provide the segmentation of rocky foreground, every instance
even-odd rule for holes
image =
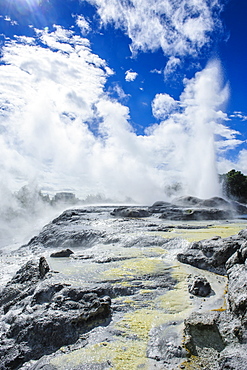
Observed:
[[[225,238],[217,237],[189,244],[172,234],[176,230],[209,230],[213,225],[193,221],[197,219],[202,220],[223,219],[227,216],[245,212],[244,206],[237,204],[232,205],[219,198],[204,201],[188,197],[174,204],[158,202],[151,207],[101,207],[67,210],[44,228],[39,235],[15,252],[15,258],[29,258],[0,292],[1,318],[0,369],[56,370],[61,369],[183,369],[246,369],[247,327],[247,261],[247,228],[236,235]],[[224,292],[226,278],[228,282],[227,293]],[[181,222],[168,224],[165,220]],[[193,223],[180,223],[191,219]]]
[[[185,252],[177,255],[179,261],[219,274],[227,274],[228,280],[228,286],[226,296],[227,304],[226,308],[204,313],[193,312],[185,321],[185,336],[184,345],[188,352],[188,356],[194,356],[195,363],[200,364],[203,368],[210,369],[235,369],[242,370],[246,369],[247,353],[247,263],[247,228],[238,233],[238,235],[223,239],[217,237],[199,242],[193,242]]]

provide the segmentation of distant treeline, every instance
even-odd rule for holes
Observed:
[[[220,180],[222,184],[223,194],[227,197],[231,199],[233,199],[243,203],[247,203],[247,176],[243,174],[239,171],[233,169],[226,174],[220,175]]]

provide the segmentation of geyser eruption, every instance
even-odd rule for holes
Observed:
[[[216,163],[216,150],[215,135],[219,121],[225,118],[225,114],[221,110],[222,105],[225,103],[228,97],[228,86],[222,87],[220,62],[216,61],[211,61],[203,71],[199,72],[190,80],[184,80],[185,87],[179,101],[176,101],[166,94],[158,94],[154,100],[153,105],[153,111],[157,118],[166,117],[159,125],[154,127],[152,135],[155,142],[160,138],[160,150],[163,146],[163,155],[166,173],[165,175],[167,186],[172,179],[174,183],[180,184],[179,188],[182,194],[187,194],[197,196],[203,198],[207,198],[221,194],[220,193]]]
[[[184,192],[193,195],[203,198],[208,198],[213,196],[220,195],[220,190],[216,162],[216,150],[215,135],[217,124],[224,118],[224,114],[221,110],[223,103],[225,103],[228,97],[228,86],[222,87],[220,62],[216,61],[211,61],[203,71],[197,73],[194,78],[185,82],[185,89],[180,98],[180,105],[183,111],[179,118],[179,123],[182,127],[183,132],[181,136],[185,135],[184,141],[182,141],[182,146],[180,155],[182,160],[180,165],[182,172],[182,182],[184,185]],[[177,147],[180,146],[180,138],[178,137],[178,143]],[[176,157],[176,148],[174,154]]]
[[[188,192],[202,198],[208,198],[216,195],[220,195],[220,191],[216,161],[215,131],[217,123],[225,116],[220,109],[228,96],[228,86],[222,89],[221,72],[219,62],[215,61],[208,64],[205,70],[197,74],[194,79],[189,82],[180,100],[186,105],[185,112],[185,116],[187,120],[189,133],[188,144],[186,149],[187,155],[185,166],[185,175],[187,182]]]
[[[227,99],[228,91],[226,86],[222,89],[220,63],[216,61],[210,62],[207,67],[189,80],[184,80],[184,90],[179,99],[175,100],[169,95],[161,93],[155,96],[152,105],[153,114],[158,122],[148,128],[145,135],[137,135],[131,126],[128,107],[111,98],[105,90],[106,80],[112,73],[106,62],[93,53],[87,40],[57,26],[54,32],[36,30],[39,43],[34,39],[19,38],[18,41],[9,41],[3,49],[3,63],[1,67],[1,94],[2,117],[0,136],[1,146],[1,176],[7,180],[11,190],[18,190],[30,180],[35,179],[44,192],[73,191],[79,198],[84,199],[89,195],[101,194],[107,198],[123,202],[130,198],[137,202],[149,204],[158,199],[165,199],[185,194],[206,198],[219,194],[216,165],[214,133],[225,115],[220,108]]]

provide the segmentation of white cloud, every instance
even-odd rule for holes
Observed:
[[[156,94],[156,95],[152,103],[152,112],[155,118],[163,120],[167,118],[170,114],[175,112],[179,107],[179,102],[175,101],[170,95],[166,94]]]
[[[22,171],[25,178],[30,172],[30,166],[36,172],[62,172],[78,175],[78,159],[84,152],[85,158],[95,140],[86,123],[94,118],[94,107],[103,93],[103,88],[107,77],[111,72],[104,61],[92,53],[87,40],[76,37],[71,33],[66,32],[58,27],[54,33],[39,31],[40,39],[49,47],[44,48],[38,45],[9,41],[3,50],[3,59],[6,64],[0,66],[1,72],[0,83],[2,92],[0,98],[2,110],[2,138],[6,145],[6,155],[9,150],[9,158],[13,158],[13,149],[23,160],[16,163],[17,170],[21,172],[20,163],[22,163]],[[7,158],[0,158],[4,161],[8,162]]]
[[[247,151],[246,149],[242,149],[244,150],[241,150],[239,154],[236,168],[242,172],[247,175]]]
[[[216,14],[221,10],[220,0],[215,0],[208,2],[200,0],[179,0],[175,1],[169,0],[132,0],[128,1],[116,0],[86,0],[90,3],[97,6],[97,10],[103,24],[113,23],[117,28],[122,28],[127,34],[132,41],[131,48],[134,53],[138,51],[156,50],[161,47],[166,55],[171,56],[183,56],[187,54],[192,54],[196,55],[200,49],[210,41],[210,33],[214,31],[219,25],[220,21]]]
[[[231,170],[234,169],[238,171],[241,171],[243,174],[247,175],[247,151],[246,149],[242,149],[235,160],[231,160],[227,159],[224,157],[223,156],[219,158],[218,163],[218,169],[220,174],[226,173]]]
[[[235,148],[243,143],[243,142],[244,141],[233,138],[235,139],[222,140],[217,141],[216,145],[219,153],[223,153],[229,150],[235,149]]]
[[[138,75],[139,74],[131,70],[129,70],[125,72],[125,80],[128,82],[134,81]]]
[[[222,124],[218,124],[215,129],[215,134],[227,139],[231,140],[235,138],[235,137],[241,133],[228,127]]]
[[[130,124],[128,108],[111,99],[104,90],[107,77],[113,73],[104,60],[92,53],[88,40],[74,35],[72,31],[67,31],[57,26],[54,32],[36,30],[39,40],[43,42],[45,47],[36,43],[35,39],[27,41],[24,37],[16,41],[8,41],[3,50],[3,63],[0,67],[0,98],[1,116],[0,139],[2,149],[0,162],[1,174],[15,190],[34,177],[42,188],[55,191],[70,189],[76,192],[78,196],[85,197],[89,194],[104,193],[107,197],[122,199],[128,196],[142,202],[153,200],[152,190],[158,195],[160,191],[160,176],[148,156],[151,150],[146,151],[145,139],[134,134]]]
[[[91,30],[90,24],[89,23],[85,18],[83,15],[77,15],[76,18],[76,23],[77,25],[80,29],[82,34],[85,35]]]
[[[232,114],[228,117],[233,118],[237,118],[242,120],[243,121],[247,121],[247,115],[246,115],[242,112],[238,111],[234,111],[233,114]]]
[[[170,57],[165,67],[164,71],[164,75],[165,79],[169,77],[177,68],[181,63],[181,61],[180,59],[173,56],[171,57]]]
[[[162,74],[162,70],[160,70],[154,69],[149,72],[152,73]]]
[[[119,84],[115,83],[109,90],[110,94],[113,93],[117,94],[117,96],[120,101],[124,101],[128,100],[128,99],[130,95],[125,93],[121,86]]]
[[[18,25],[17,21],[12,20],[9,16],[6,15],[4,18],[5,21],[10,22],[11,25],[13,26]],[[0,16],[2,19],[3,17],[4,16]]]

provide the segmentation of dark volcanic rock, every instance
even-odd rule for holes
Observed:
[[[162,201],[158,201],[156,202],[150,207],[148,209],[150,213],[162,213],[166,211],[164,210],[171,208],[176,207],[170,203]]]
[[[75,253],[69,249],[65,249],[67,250],[63,250],[56,252],[53,253],[49,256],[52,257],[68,257],[72,254]]]
[[[160,201],[156,202],[150,207],[148,209],[150,213],[158,213],[162,214],[162,218],[170,220],[184,221],[189,220],[221,220],[233,218],[237,217],[239,215],[247,215],[247,206],[243,204],[233,201],[228,201],[220,197],[214,197],[207,199],[201,199],[196,197],[190,196],[184,196],[173,200],[173,202],[171,203]]]
[[[201,276],[193,276],[190,280],[189,284],[188,285],[188,289],[190,293],[197,296],[204,297],[208,296],[211,292],[211,288],[210,284],[205,277]]]
[[[40,257],[39,264],[39,269],[40,277],[43,278],[44,278],[47,273],[48,273],[50,269],[48,264],[45,258],[44,257]]]
[[[82,289],[65,284],[52,282],[50,279],[41,279],[39,262],[30,261],[18,271],[14,277],[6,286],[1,293],[0,305],[4,313],[3,319],[7,326],[7,331],[1,335],[1,341],[0,355],[1,359],[1,369],[12,369],[16,368],[26,361],[39,358],[45,354],[50,354],[62,346],[73,343],[78,339],[81,333],[98,324],[100,320],[105,320],[110,317],[110,307],[111,301],[109,297],[105,295],[104,289]]]
[[[241,238],[243,238],[247,240],[247,228],[242,230],[238,233],[238,236]]]
[[[233,210],[231,204],[227,201],[222,198],[218,197],[203,200],[195,197],[187,196],[175,199],[173,203],[161,202],[163,201],[156,202],[149,208],[149,212],[154,213],[161,213],[161,218],[169,220],[183,221],[196,220],[222,220],[231,218],[233,215]]]
[[[150,208],[150,209],[153,208],[158,207],[162,207],[171,206],[171,203],[162,201],[156,201]]]
[[[42,256],[38,264],[34,261],[29,261],[17,271],[15,275],[10,282],[7,283],[6,287],[2,289],[0,296],[0,307],[2,307],[5,314],[13,306],[20,301],[33,294],[36,284],[43,278],[47,268],[45,266],[47,263]]]
[[[207,209],[209,208],[195,208],[197,209],[192,208],[188,209],[189,208],[177,208],[171,207],[173,208],[168,208],[162,212],[161,218],[165,219],[181,221],[200,220],[222,220],[231,218],[232,214],[230,211],[213,208]]]
[[[213,238],[208,240],[204,240],[199,242],[192,242],[189,246],[187,250],[183,253],[177,255],[177,259],[181,262],[203,269],[216,273],[226,275],[226,269],[225,265],[227,261],[236,251],[240,249],[245,240],[238,236],[234,236],[227,238]]]
[[[54,224],[62,224],[65,222],[73,223],[77,221],[80,221],[85,215],[86,214],[90,213],[90,211],[86,209],[70,209],[65,211],[51,222]]]
[[[225,209],[229,208],[230,203],[224,199],[220,197],[211,197],[213,198],[206,199],[201,201],[200,204],[202,206],[211,207],[221,209]]]
[[[192,206],[196,206],[200,204],[202,200],[199,198],[192,196],[183,196],[174,200],[173,203],[180,206],[184,206],[188,207]]]
[[[190,196],[184,196],[174,200],[174,204],[181,206],[188,207],[196,207],[203,208],[205,207],[219,209],[226,209],[230,208],[230,203],[226,200],[220,197],[214,197],[207,199],[201,199],[196,197]]]
[[[126,217],[135,218],[148,217],[150,216],[150,212],[148,212],[148,210],[143,208],[129,207],[118,207],[111,212],[111,215],[115,216]]]

